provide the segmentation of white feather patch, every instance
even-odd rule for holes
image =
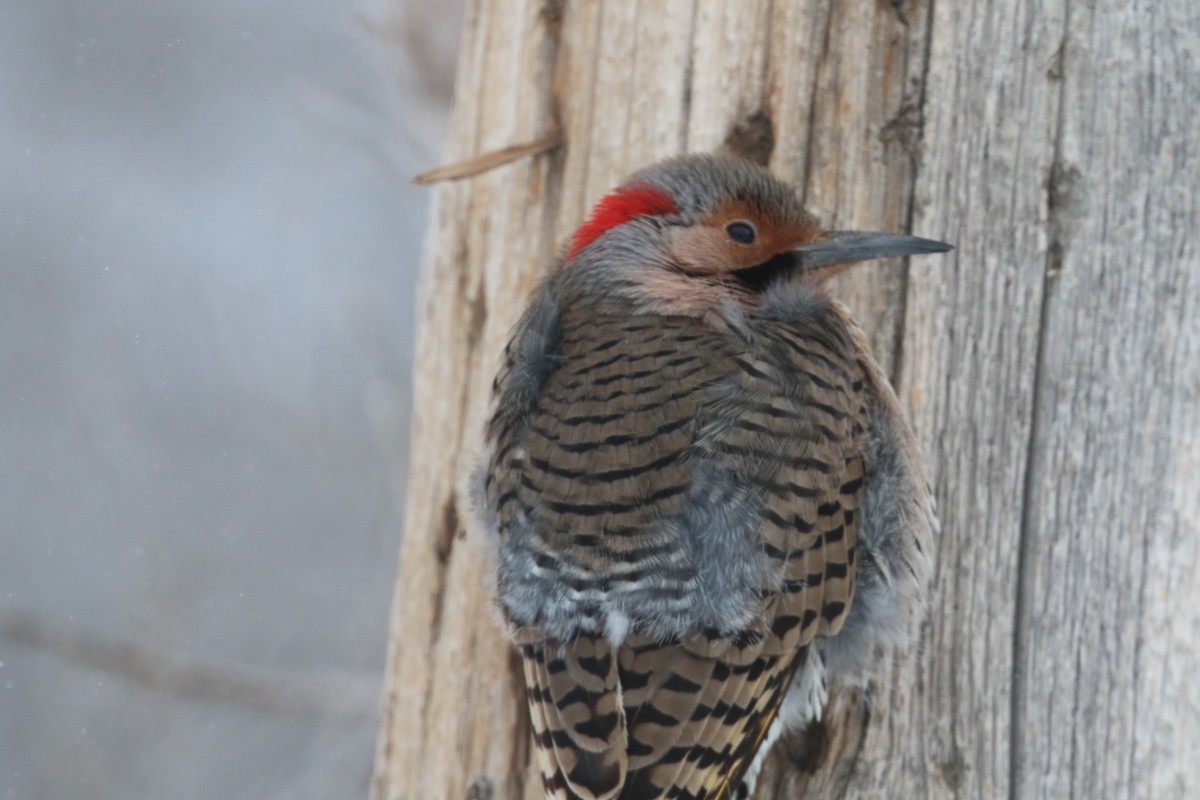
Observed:
[[[821,719],[828,699],[824,661],[815,648],[810,648],[804,663],[799,669],[786,696],[779,716],[788,728],[796,728]]]
[[[619,647],[622,643],[629,630],[630,620],[628,616],[620,611],[609,609],[606,614],[605,637],[610,641],[614,648]]]

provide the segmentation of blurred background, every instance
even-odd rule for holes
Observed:
[[[403,499],[414,296],[429,193],[406,182],[413,173],[435,164],[451,98],[462,0],[297,0],[247,3],[234,0],[0,0],[0,798],[364,798],[371,769]]]

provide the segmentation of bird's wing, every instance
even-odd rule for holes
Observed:
[[[932,542],[939,529],[934,502],[915,440],[889,382],[870,353],[867,338],[845,311],[840,312],[853,341],[865,386],[860,395],[865,398],[868,423],[864,485],[858,495],[859,534],[856,549],[858,565],[854,605],[847,614],[837,635],[820,643],[825,666],[848,680],[865,681],[879,665],[878,652],[905,648],[914,632],[924,606],[924,597],[931,568]]]
[[[772,480],[763,513],[763,537],[768,553],[778,559],[782,550],[786,571],[784,590],[800,590],[803,595],[802,626],[807,633],[815,622],[815,635],[828,636],[838,633],[850,609],[857,577],[859,513],[866,489],[864,475],[869,418],[870,387],[851,333],[832,309],[821,325],[776,324],[762,327],[761,368],[774,367],[776,375],[786,375],[789,388],[780,394],[787,399],[778,400],[786,409],[787,468]]]
[[[741,631],[725,635],[709,630],[663,644],[648,636],[629,636],[617,655],[630,754],[624,798],[731,798],[762,745],[813,637],[836,632],[850,607],[856,571],[857,506],[863,487],[863,444],[866,415],[862,381],[845,341],[837,332],[776,325],[758,336],[761,347],[735,358],[739,391],[698,411],[697,443],[702,461],[719,463],[764,492],[755,533],[769,568],[760,589],[764,602],[761,618]]]

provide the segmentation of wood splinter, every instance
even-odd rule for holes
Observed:
[[[556,127],[541,137],[530,141],[511,145],[462,160],[430,169],[413,177],[410,182],[419,185],[427,185],[445,181],[458,180],[479,175],[526,157],[534,157],[558,148],[563,144],[564,138],[560,129]]]

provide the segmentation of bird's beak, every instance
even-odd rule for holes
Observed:
[[[939,241],[901,234],[849,231],[834,231],[821,234],[817,239],[793,250],[800,267],[805,271],[827,266],[887,257],[896,257],[945,252],[954,249],[951,245]]]

